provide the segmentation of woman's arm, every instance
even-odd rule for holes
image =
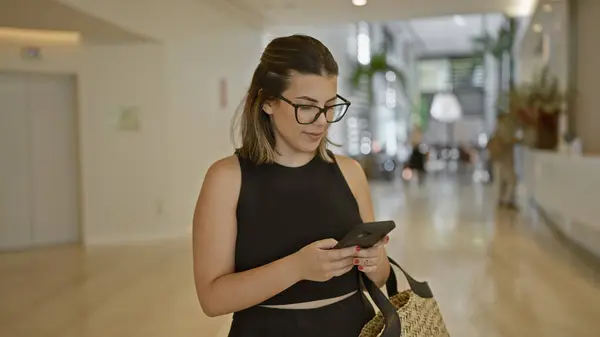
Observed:
[[[237,158],[233,156],[217,161],[209,168],[199,195],[193,219],[193,255],[195,284],[199,301],[205,314],[211,317],[217,316],[245,309],[269,299],[299,281],[301,277],[292,255],[255,269],[239,273],[234,273],[235,249],[237,230],[236,211],[241,181],[241,172]]]
[[[369,185],[363,169],[357,161],[348,157],[340,156],[336,156],[336,160],[358,204],[361,217],[363,222],[371,222],[375,221],[374,213]],[[390,273],[390,266],[384,244],[365,251],[359,252],[359,257],[365,256],[371,253],[378,255],[376,268],[368,268],[373,272],[366,272],[367,276],[379,287],[385,285]]]

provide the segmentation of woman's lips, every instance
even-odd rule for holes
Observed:
[[[310,138],[314,140],[318,140],[318,139],[322,138],[322,136],[326,133],[322,132],[305,132],[306,135]]]

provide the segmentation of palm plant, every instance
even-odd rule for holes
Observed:
[[[369,104],[374,104],[374,79],[376,75],[390,72],[394,74],[402,86],[402,88],[406,88],[406,77],[402,71],[391,65],[387,61],[387,57],[385,51],[372,55],[369,63],[365,65],[357,62],[352,70],[350,80],[351,87],[355,90],[359,88],[363,79],[366,79],[367,83],[368,97]]]
[[[372,122],[373,118],[371,114],[375,103],[375,79],[380,75],[385,75],[390,72],[394,74],[406,97],[409,97],[406,93],[406,76],[401,70],[388,63],[387,58],[387,47],[385,43],[380,52],[372,54],[369,64],[363,64],[356,61],[353,67],[349,79],[350,86],[353,90],[366,89],[367,94],[367,102],[371,110],[366,116],[369,127],[372,127]],[[376,171],[376,159],[370,155],[363,158],[363,166],[368,177],[373,177]],[[364,86],[366,83],[366,88]]]
[[[487,32],[480,36],[473,39],[473,43],[475,48],[476,54],[482,57],[488,54],[492,55],[497,61],[498,93],[498,97],[502,97],[502,75],[501,77],[504,62],[503,62],[505,55],[510,55],[509,70],[509,85],[510,89],[514,88],[514,61],[512,56],[512,52],[515,41],[517,29],[516,20],[513,18],[508,18],[508,25],[503,25],[498,32],[497,37],[493,37]]]
[[[481,55],[489,53],[499,60],[507,53],[510,53],[513,49],[516,32],[516,24],[514,23],[514,19],[510,19],[509,24],[500,28],[496,39],[487,32],[480,36],[473,39],[476,51]]]

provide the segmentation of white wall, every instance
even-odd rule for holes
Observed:
[[[234,6],[228,5],[226,1],[216,0],[180,0],[158,1],[136,0],[105,0],[101,1],[81,0],[56,0],[64,4],[81,11],[108,21],[129,31],[154,38],[160,41],[165,41],[195,36],[222,31],[236,32],[242,26],[254,29],[262,29],[262,18],[249,11],[241,11]]]
[[[82,203],[83,237],[86,242],[103,242],[138,237],[140,228],[146,236],[164,235],[157,231],[170,232],[166,219],[161,221],[154,210],[155,201],[164,198],[159,188],[167,184],[166,138],[165,119],[167,115],[165,105],[164,47],[157,45],[138,45],[134,46],[63,48],[59,47],[43,49],[43,60],[32,62],[19,59],[18,48],[4,48],[1,53],[3,57],[2,68],[15,70],[75,73],[78,77],[80,163],[82,178]],[[142,119],[141,132],[134,134],[119,133],[116,129],[115,120],[120,109],[129,106],[140,107]]]
[[[169,177],[167,155],[169,151],[166,124],[169,117],[164,46],[159,45],[145,45],[141,46],[87,47],[83,56],[84,67],[80,70],[81,110],[81,151],[83,178],[85,239],[91,242],[100,242],[139,238],[143,236],[153,237],[176,233],[179,226],[157,212],[157,203],[166,201],[165,190]],[[142,128],[138,133],[117,131],[116,119],[120,110],[129,107],[139,108]]]
[[[529,82],[535,74],[540,71],[543,66],[547,65],[552,74],[560,80],[560,84],[563,89],[568,86],[568,56],[569,52],[568,37],[569,26],[568,13],[568,6],[566,2],[556,2],[552,4],[552,12],[547,12],[543,11],[540,6],[533,15],[532,18],[524,23],[529,25],[525,29],[521,42],[517,49],[519,82]],[[543,28],[543,32],[535,32],[532,25],[539,24]]]
[[[167,43],[167,78],[169,105],[167,123],[169,138],[169,151],[165,158],[169,163],[168,202],[166,206],[170,213],[173,224],[190,225],[190,218],[205,171],[215,159],[232,154],[233,150],[230,134],[231,121],[249,86],[252,74],[259,61],[261,49],[261,36],[258,32],[246,29],[232,32],[216,32],[212,34]],[[219,86],[222,79],[227,81],[228,101],[226,107],[220,107]]]
[[[598,220],[600,213],[598,206],[598,200],[600,196],[600,179],[598,175],[600,168],[600,157],[591,157],[571,156],[549,152],[537,151],[526,151],[524,163],[524,186],[527,197],[534,200],[550,218],[559,231],[571,240],[598,257],[600,257],[600,227]]]
[[[0,47],[0,69],[73,73],[78,76],[79,124],[83,198],[82,203],[84,241],[88,243],[104,243],[178,236],[189,231],[195,200],[206,169],[211,162],[234,151],[229,141],[230,120],[250,80],[250,75],[257,63],[260,50],[261,32],[237,22],[226,14],[192,1],[148,5],[135,1],[121,2],[113,1],[93,2],[73,0],[69,2],[111,21],[143,34],[161,39],[162,43],[110,46],[48,47],[43,49],[43,60],[26,62],[19,57],[19,48],[12,46]],[[120,110],[129,107],[139,108],[142,129],[138,132],[119,132],[115,125],[115,118]],[[219,108],[218,84],[222,77],[228,80],[229,106]]]

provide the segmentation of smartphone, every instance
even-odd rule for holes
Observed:
[[[394,221],[379,221],[375,222],[363,223],[355,226],[342,238],[334,248],[335,249],[344,248],[354,246],[358,246],[362,248],[370,248],[372,247],[392,231],[396,226]]]

